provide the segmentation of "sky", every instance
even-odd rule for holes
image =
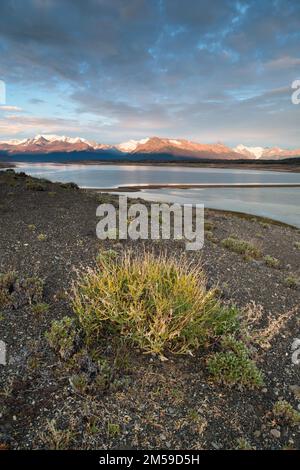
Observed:
[[[82,137],[110,144],[152,136],[187,139],[205,143],[222,142],[227,145],[278,146],[289,148],[300,147],[300,105],[291,104],[292,82],[300,77],[300,0],[294,0],[37,0],[2,0],[0,4],[0,79],[6,83],[6,102],[0,105],[0,140],[31,137],[37,134],[56,134]]]

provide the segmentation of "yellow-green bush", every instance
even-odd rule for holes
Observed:
[[[200,265],[192,267],[184,257],[178,261],[162,256],[158,257],[145,253],[136,258],[130,252],[118,258],[109,254],[97,258],[98,265],[95,269],[90,268],[79,274],[73,288],[73,308],[86,335],[87,342],[96,342],[103,334],[115,333],[129,340],[144,351],[162,354],[167,351],[175,353],[187,353],[196,349],[213,336],[218,333],[217,329],[227,330],[232,327],[237,313],[235,309],[222,307],[217,297],[217,290],[207,290],[205,277]]]

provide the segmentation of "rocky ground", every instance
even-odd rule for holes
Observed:
[[[256,361],[264,376],[264,386],[256,391],[238,387],[228,387],[214,383],[208,375],[202,351],[193,356],[170,356],[167,361],[146,355],[117,341],[103,345],[103,369],[109,369],[102,387],[92,392],[74,385],[71,378],[75,368],[87,371],[92,367],[89,356],[76,363],[63,360],[51,350],[45,335],[54,320],[73,315],[69,299],[70,286],[76,269],[93,264],[98,253],[109,248],[121,252],[130,247],[136,251],[145,249],[164,250],[176,257],[185,250],[183,242],[100,242],[96,237],[96,208],[100,202],[117,201],[115,196],[81,191],[72,186],[35,180],[10,172],[0,172],[0,273],[15,271],[20,279],[34,276],[45,283],[40,310],[20,299],[13,305],[0,309],[0,339],[7,344],[7,365],[0,365],[0,447],[16,449],[65,448],[94,449],[241,449],[283,449],[300,447],[300,427],[297,419],[280,418],[274,415],[273,408],[278,401],[286,400],[296,412],[300,410],[300,366],[292,362],[292,343],[295,338],[300,338],[300,233],[297,229],[257,218],[208,210],[206,214],[206,236],[203,250],[187,254],[192,258],[200,257],[206,274],[208,287],[218,285],[223,302],[234,302],[241,310],[247,307],[261,312],[260,327],[268,330],[269,343],[256,350]],[[231,237],[248,241],[260,251],[259,256],[252,257],[231,251],[221,240]]]

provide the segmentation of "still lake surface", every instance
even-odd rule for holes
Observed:
[[[46,178],[52,181],[65,182],[73,181],[81,187],[111,189],[123,186],[149,185],[200,184],[258,184],[262,187],[248,188],[187,188],[181,189],[166,187],[154,189],[144,189],[135,192],[121,193],[133,197],[139,197],[154,201],[188,203],[188,204],[203,203],[205,207],[226,210],[237,211],[267,217],[300,227],[300,187],[263,187],[265,184],[300,184],[300,173],[214,168],[176,167],[163,166],[105,165],[79,165],[43,164],[22,164],[17,165],[16,171],[23,171],[33,176]]]

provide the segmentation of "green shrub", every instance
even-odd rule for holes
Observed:
[[[64,359],[68,359],[76,352],[76,348],[78,344],[78,334],[75,327],[75,320],[69,317],[65,317],[61,320],[57,320],[53,321],[49,332],[46,332],[46,337],[48,341],[50,346]]]
[[[279,267],[280,263],[281,262],[277,259],[269,255],[268,255],[264,257],[265,264],[270,267],[276,268]]]
[[[276,418],[280,418],[283,421],[294,426],[296,426],[300,425],[300,412],[294,409],[287,401],[283,400],[276,402],[273,408],[273,413]]]
[[[37,181],[31,180],[31,179],[27,181],[25,186],[27,190],[36,191],[46,191],[47,187],[44,183]]]
[[[223,239],[221,243],[223,247],[224,247],[234,252],[245,255],[245,256],[253,258],[260,258],[261,256],[261,251],[255,246],[249,242],[244,240],[237,239],[232,236],[231,236],[226,239]]]
[[[284,280],[285,285],[291,288],[295,288],[299,286],[300,282],[300,279],[297,277],[293,275],[287,276]]]
[[[109,253],[107,257],[102,255],[98,260],[98,266],[94,269],[90,268],[80,274],[73,288],[73,308],[86,335],[88,342],[95,342],[105,333],[115,334],[129,340],[144,351],[161,354],[167,351],[175,353],[187,353],[196,349],[207,340],[222,330],[226,330],[234,321],[235,311],[221,306],[215,289],[207,290],[205,277],[200,266],[191,267],[186,260],[167,259],[165,256],[155,257],[151,254],[145,254],[136,259],[131,253],[126,253],[118,259]]]
[[[239,384],[251,388],[260,388],[263,384],[262,375],[254,361],[250,359],[248,350],[243,343],[230,336],[224,338],[221,343],[223,351],[211,355],[207,362],[208,369],[214,380],[227,385],[235,385]]]
[[[41,303],[34,304],[31,309],[34,314],[40,315],[48,313],[49,309],[49,305],[47,303],[39,302]]]

